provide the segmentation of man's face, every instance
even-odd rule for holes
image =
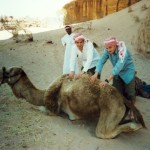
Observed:
[[[83,39],[79,39],[79,40],[75,42],[76,46],[81,50],[83,49],[84,41]]]
[[[116,45],[113,45],[106,47],[107,51],[111,54],[113,54],[114,53],[116,49]]]
[[[70,35],[72,33],[72,29],[70,28],[66,28],[66,32]]]

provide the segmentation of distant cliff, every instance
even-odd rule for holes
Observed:
[[[102,17],[107,15],[113,13],[130,6],[131,5],[141,0],[73,0],[73,1],[65,5],[64,7],[66,14],[65,12],[64,24],[70,24],[75,23],[82,22],[95,19],[102,18]]]

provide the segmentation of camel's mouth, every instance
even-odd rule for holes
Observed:
[[[0,86],[3,82],[3,69],[4,68],[0,69]]]

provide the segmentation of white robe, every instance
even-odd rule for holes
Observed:
[[[73,34],[68,35],[70,34],[67,34],[61,38],[61,43],[62,41],[63,46],[65,46],[64,63],[63,66],[63,74],[69,74],[70,72],[70,59],[72,51],[72,48],[74,44],[73,38],[75,34],[76,33],[71,33]],[[79,73],[78,65],[78,61],[76,64],[75,70],[75,74]]]
[[[74,71],[76,62],[77,62],[77,56],[76,58],[77,54],[79,59],[80,58],[82,61],[83,69],[82,71],[86,72],[90,69],[96,66],[98,62],[98,61],[100,58],[99,54],[95,48],[94,49],[93,43],[90,42],[90,41],[86,41],[88,42],[85,42],[83,47],[83,51],[81,52],[76,45],[73,46],[71,55],[70,64],[70,70],[73,71]]]

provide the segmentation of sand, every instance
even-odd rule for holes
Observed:
[[[32,150],[103,150],[150,150],[150,99],[137,97],[136,106],[141,111],[148,129],[142,129],[133,133],[122,133],[114,139],[107,140],[96,138],[95,133],[96,122],[84,121],[71,121],[66,118],[58,117],[55,116],[51,117],[32,109],[32,105],[22,99],[16,99],[10,88],[6,85],[2,85],[0,89],[0,149],[9,150],[19,150],[23,149]],[[30,79],[35,86],[40,89],[47,89],[52,81],[58,76],[62,74],[63,59],[64,53],[64,48],[61,44],[60,38],[65,34],[64,28],[55,30],[43,29],[40,28],[33,31],[34,42],[26,42],[24,41],[17,43],[11,38],[11,35],[4,31],[0,31],[0,68],[3,67],[22,66]],[[132,54],[138,75],[141,79],[150,84],[150,60],[146,58],[136,50],[134,42],[135,44],[136,37],[140,24],[145,17],[148,10],[141,11],[141,8],[145,3],[149,8],[150,4],[149,0],[142,0],[142,1],[132,6],[133,11],[129,13],[127,8],[116,13],[107,16],[101,19],[91,21],[91,29],[89,29],[87,23],[80,24],[77,29],[74,25],[74,30],[81,32],[92,41],[96,42],[99,46],[98,50],[101,55],[103,48],[103,40],[110,35],[115,35],[118,39],[124,41]],[[108,76],[113,66],[108,61],[103,70],[102,79],[103,80]],[[135,16],[139,16],[140,22],[135,21]],[[46,43],[51,40],[53,44]]]

